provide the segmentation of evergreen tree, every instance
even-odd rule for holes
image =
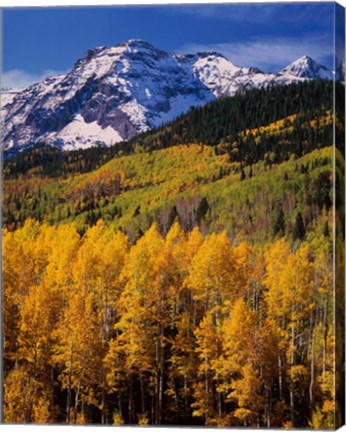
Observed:
[[[285,218],[284,213],[282,209],[282,207],[281,206],[274,220],[273,225],[273,232],[274,236],[280,235],[278,236],[280,236],[284,235],[285,231],[285,226],[286,226],[285,222]]]
[[[179,221],[179,215],[177,210],[176,205],[174,205],[171,210],[169,215],[168,222],[168,231],[174,223],[175,221]]]
[[[296,217],[294,226],[293,231],[293,239],[296,240],[304,240],[305,238],[306,231],[304,223],[302,216],[300,212],[298,212]]]
[[[202,198],[197,209],[196,214],[196,219],[197,223],[200,223],[205,217],[209,209],[209,205],[206,197],[205,197],[203,198]]]

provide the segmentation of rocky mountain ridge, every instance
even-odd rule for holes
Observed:
[[[100,47],[87,51],[82,59],[78,60],[68,74],[48,78],[21,91],[5,91],[2,95],[2,126],[3,148],[9,155],[27,148],[37,143],[44,143],[56,146],[66,150],[102,145],[110,145],[130,138],[144,131],[160,126],[187,111],[192,106],[200,106],[222,96],[231,96],[237,92],[255,88],[284,84],[311,79],[333,79],[333,73],[306,56],[292,63],[278,73],[265,73],[256,68],[237,67],[221,54],[214,52],[208,52],[184,55],[173,55],[161,50],[142,40],[131,40],[111,47]]]

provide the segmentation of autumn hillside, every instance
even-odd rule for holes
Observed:
[[[6,423],[29,423],[183,425],[332,429],[339,422],[335,383],[335,347],[333,289],[333,182],[343,184],[343,152],[333,148],[333,125],[336,121],[336,138],[345,135],[340,112],[333,113],[333,82],[312,81],[304,83],[247,92],[197,108],[167,125],[110,148],[65,152],[41,145],[5,161],[3,201],[4,355],[4,418]]]
[[[133,242],[155,221],[164,235],[177,218],[185,231],[199,225],[204,233],[226,228],[232,237],[254,241],[264,241],[286,233],[292,237],[296,219],[301,218],[307,231],[317,224],[326,222],[331,203],[331,182],[330,171],[332,135],[332,120],[330,95],[331,83],[316,82],[271,89],[267,91],[257,90],[215,102],[198,110],[194,109],[186,116],[163,128],[144,135],[129,143],[126,153],[117,145],[110,149],[91,149],[84,152],[63,153],[53,149],[36,148],[5,163],[4,224],[11,230],[19,226],[28,218],[51,224],[73,222],[81,234],[100,219],[128,234]],[[291,103],[276,103],[283,97]],[[275,107],[275,113],[270,109],[272,102]],[[249,110],[254,103],[255,109]]]

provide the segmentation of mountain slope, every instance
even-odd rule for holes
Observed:
[[[16,95],[4,105],[2,130],[4,151],[8,153],[15,153],[40,142],[57,146],[66,150],[102,145],[110,145],[130,138],[142,132],[152,129],[170,121],[193,106],[201,106],[218,97],[232,95],[239,91],[278,84],[285,84],[313,78],[330,78],[325,68],[310,60],[305,66],[304,73],[293,64],[278,74],[266,74],[255,68],[242,68],[234,65],[223,56],[217,53],[200,53],[192,55],[171,55],[141,40],[131,40],[112,47],[100,47],[87,51],[84,57],[77,62],[68,74],[46,79],[40,83],[32,85]]]
[[[19,153],[14,157],[6,159],[4,165],[5,178],[15,178],[22,175],[28,176],[32,174],[51,177],[65,177],[94,170],[114,157],[146,152],[178,145],[195,143],[216,146],[217,151],[229,151],[233,159],[239,161],[251,158],[260,159],[272,146],[271,141],[259,147],[251,135],[245,136],[241,134],[245,130],[259,131],[257,140],[266,141],[266,126],[279,122],[286,118],[292,129],[288,131],[290,136],[299,135],[295,140],[291,139],[291,146],[296,142],[307,138],[311,141],[310,121],[318,116],[322,127],[322,118],[327,117],[331,121],[330,113],[333,108],[333,82],[313,80],[284,86],[275,86],[268,89],[252,89],[243,94],[218,99],[201,107],[192,109],[187,113],[159,128],[141,134],[131,139],[110,147],[94,147],[68,152],[64,152],[53,146],[36,146],[28,151]],[[287,146],[279,149],[285,159],[287,152]],[[337,82],[337,95],[341,95],[341,88]],[[344,133],[337,128],[336,132],[339,140],[339,133]],[[329,142],[330,135],[322,137]],[[310,127],[301,128],[304,122]],[[337,118],[342,114],[337,112]],[[290,138],[286,135],[286,141]],[[240,117],[239,112],[243,113]]]
[[[272,174],[277,167],[287,163],[287,168],[294,173],[301,171],[296,161],[300,158],[306,158],[301,173],[305,174],[305,167],[310,153],[318,150],[318,167],[326,164],[324,147],[330,146],[333,141],[333,117],[331,113],[333,83],[324,81],[312,81],[251,91],[228,98],[222,98],[198,109],[157,130],[148,132],[111,148],[93,148],[66,153],[53,147],[33,149],[6,160],[4,166],[4,224],[11,229],[19,227],[28,217],[51,223],[74,222],[81,232],[100,217],[113,225],[127,229],[133,239],[155,220],[165,232],[174,213],[178,213],[185,230],[189,230],[198,220],[200,212],[206,211],[207,205],[198,211],[202,198],[207,196],[215,230],[218,224],[233,230],[229,209],[234,209],[234,203],[239,202],[240,209],[252,202],[251,189],[248,196],[240,194],[243,181],[248,180],[250,186],[260,176],[271,185]],[[310,185],[320,195],[315,198],[322,207],[331,205],[323,191],[329,177],[321,177],[320,186]],[[287,186],[287,175],[281,170],[276,180],[281,202],[286,199],[279,191]],[[241,231],[251,229],[255,214],[249,214],[250,219],[245,219]],[[237,184],[232,200],[229,193],[233,184]],[[240,122],[237,116],[240,110],[245,113]],[[304,194],[304,199],[311,202],[311,196]],[[262,228],[271,223],[268,218]],[[262,180],[257,195],[263,186]]]

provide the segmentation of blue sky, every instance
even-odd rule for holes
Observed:
[[[110,46],[134,38],[143,39],[162,49],[172,53],[184,53],[208,50],[219,51],[239,66],[256,66],[265,71],[278,71],[292,61],[303,55],[309,55],[319,62],[331,68],[332,64],[334,3],[289,3],[245,4],[235,4],[144,6],[37,8],[4,8],[2,17],[3,27],[3,73],[2,86],[23,86],[41,79],[45,76],[68,71],[87,49],[102,45]]]

